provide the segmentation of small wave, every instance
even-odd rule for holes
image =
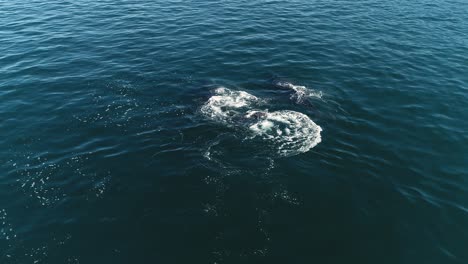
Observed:
[[[249,127],[255,136],[259,136],[264,139],[269,141],[277,148],[278,152],[281,156],[291,156],[306,152],[321,142],[321,127],[316,124],[306,115],[298,112],[287,110],[282,110],[269,113],[270,112],[262,112],[260,120],[253,124]],[[246,116],[256,115],[258,116],[259,111],[249,111]]]
[[[275,85],[281,86],[279,87],[290,89],[294,91],[294,95],[293,93],[290,98],[298,103],[302,103],[305,99],[310,98],[316,98],[321,99],[323,95],[321,91],[317,91],[310,89],[306,88],[308,87],[298,85],[294,85],[288,82],[279,82]]]

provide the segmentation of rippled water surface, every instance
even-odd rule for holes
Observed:
[[[94,1],[0,1],[0,263],[398,263],[468,263],[468,35],[468,3],[464,1],[391,1],[369,0],[347,1],[142,1],[138,0]]]

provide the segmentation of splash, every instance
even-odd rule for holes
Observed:
[[[279,86],[280,87],[290,89],[294,91],[290,98],[296,102],[297,103],[303,103],[305,99],[310,98],[316,98],[321,99],[323,95],[321,91],[317,91],[310,89],[306,88],[308,87],[298,85],[294,85],[288,82],[279,82],[275,84]]]
[[[233,126],[248,132],[245,139],[250,140],[258,138],[267,143],[268,147],[273,149],[278,155],[283,157],[295,155],[306,152],[321,142],[321,127],[316,124],[306,115],[299,112],[287,110],[283,110],[271,112],[267,110],[254,110],[254,107],[258,107],[261,100],[255,96],[243,91],[235,91],[223,87],[215,89],[213,96],[209,98],[207,102],[200,109],[201,113],[210,119],[226,125]],[[207,159],[211,160],[210,148],[205,155]]]
[[[260,101],[258,98],[244,91],[233,91],[224,87],[220,87],[215,90],[213,96],[201,107],[201,111],[204,115],[213,120],[223,122],[232,122],[234,118],[239,116],[243,110],[247,109],[256,103]]]
[[[277,150],[281,156],[291,156],[306,152],[321,142],[321,127],[316,124],[306,115],[298,112],[286,110],[282,110],[269,113],[267,112],[261,112],[262,114],[260,119],[249,127],[255,137],[260,137],[265,140],[270,142]],[[258,113],[258,111],[248,111],[247,117]]]

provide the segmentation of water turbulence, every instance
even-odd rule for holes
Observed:
[[[221,87],[214,90],[215,95],[211,96],[207,102],[202,106],[201,111],[204,115],[213,120],[218,121],[224,123],[230,123],[235,122],[235,119],[240,117],[245,109],[249,109],[253,105],[261,101],[255,96],[243,91],[233,91],[223,87]]]
[[[297,103],[303,103],[305,99],[310,98],[316,98],[321,99],[322,97],[322,92],[320,91],[316,91],[308,88],[304,86],[296,85],[293,84],[288,82],[281,81],[276,83],[276,85],[282,88],[289,89],[295,92],[290,96],[291,100],[293,100]]]
[[[258,122],[256,122],[249,127],[256,137],[258,136],[271,143],[277,150],[279,155],[284,156],[291,156],[306,152],[321,142],[321,127],[316,124],[306,115],[298,112],[287,110],[280,110],[282,111],[264,112]],[[258,111],[249,111],[247,116],[258,114]]]
[[[244,91],[235,91],[222,87],[214,90],[214,94],[201,108],[201,113],[206,117],[216,122],[229,126],[237,128],[246,133],[245,140],[251,140],[260,139],[268,149],[272,149],[275,154],[282,157],[291,156],[306,152],[321,142],[321,127],[313,122],[308,116],[302,113],[290,110],[285,110],[271,111],[257,109],[262,105],[263,101],[255,96]]]

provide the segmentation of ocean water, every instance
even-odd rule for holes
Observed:
[[[140,0],[16,1],[0,1],[0,264],[127,263],[468,263],[468,2],[457,0],[260,1],[144,1]]]

